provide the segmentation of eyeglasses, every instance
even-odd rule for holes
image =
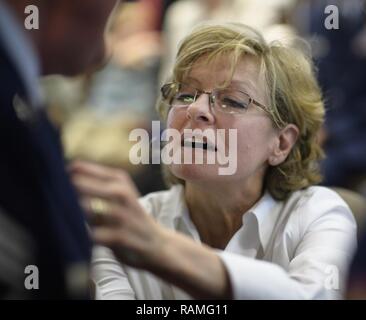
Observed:
[[[265,112],[270,113],[267,107],[252,98],[246,93],[239,90],[229,89],[231,88],[215,89],[210,92],[203,91],[186,84],[172,82],[166,84],[161,87],[161,92],[163,100],[166,103],[171,107],[187,107],[193,103],[203,94],[208,94],[209,96],[210,107],[215,110],[228,114],[244,114],[252,103],[265,111]]]

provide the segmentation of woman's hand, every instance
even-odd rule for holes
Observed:
[[[131,179],[127,173],[121,170],[81,161],[76,161],[70,165],[69,169],[73,183],[79,194],[81,204],[89,219],[92,229],[92,237],[96,243],[106,246],[112,249],[117,258],[122,262],[134,267],[147,269],[151,269],[156,263],[159,263],[159,255],[165,242],[164,240],[165,230],[150,215],[146,214],[144,210],[140,205],[138,201],[139,194]]]
[[[148,215],[140,205],[138,201],[139,194],[129,176],[124,171],[85,162],[78,161],[71,164],[70,169],[72,180],[80,196],[82,206],[87,214],[92,225],[92,238],[99,244],[109,247],[120,261],[133,267],[144,269],[177,286],[189,293],[192,297],[201,299],[214,298],[231,298],[231,288],[227,272],[222,262],[212,249],[207,246],[195,243],[191,238],[177,232],[165,228],[157,223],[152,216]]]

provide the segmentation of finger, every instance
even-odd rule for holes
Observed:
[[[136,196],[139,196],[139,193],[136,187],[129,174],[124,171],[125,170],[110,168],[112,167],[103,166],[98,164],[82,161],[75,161],[70,167],[70,171],[72,178],[76,176],[89,176],[89,177],[104,181],[113,181],[113,180],[121,182],[121,184],[127,185]]]
[[[88,225],[92,228],[99,227],[109,227],[114,229],[118,228],[120,224],[118,219],[119,218],[107,213],[105,214],[99,214],[91,213],[87,215],[87,221]]]
[[[92,230],[92,238],[96,243],[104,246],[111,247],[120,245],[120,234],[120,230],[110,228],[102,226],[101,227],[97,227]]]
[[[73,177],[72,181],[77,190],[81,195],[91,197],[97,197],[105,199],[111,201],[117,202],[122,204],[137,198],[133,190],[129,187],[118,182],[107,182],[96,179],[91,177],[78,175]]]
[[[125,234],[116,230],[113,230],[106,228],[101,227],[94,230],[91,236],[95,243],[103,246],[108,247],[112,250],[119,261],[128,265],[140,268],[142,267],[143,257],[135,247],[129,243],[128,238]]]
[[[121,224],[120,214],[118,212],[118,206],[112,203],[106,201],[107,205],[104,212],[94,212],[91,203],[92,199],[88,197],[82,197],[80,203],[86,215],[87,220],[90,226],[94,227],[97,226],[109,226],[114,228],[118,228]],[[100,199],[102,202],[106,200]]]
[[[73,174],[83,174],[91,176],[98,179],[105,180],[116,179],[120,175],[122,170],[116,169],[106,166],[90,162],[77,160],[77,161],[72,162],[69,166],[69,171]]]

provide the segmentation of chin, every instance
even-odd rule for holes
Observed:
[[[215,165],[199,164],[173,164],[169,166],[169,169],[173,175],[182,180],[187,181],[220,181],[223,177],[218,174],[218,167]]]

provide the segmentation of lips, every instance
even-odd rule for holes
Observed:
[[[206,139],[208,138],[204,136],[202,137],[193,136],[191,137],[187,137],[184,135],[182,135],[181,146],[184,147],[199,148],[205,150],[213,151],[216,152],[217,150],[217,148],[214,143],[211,142]]]

